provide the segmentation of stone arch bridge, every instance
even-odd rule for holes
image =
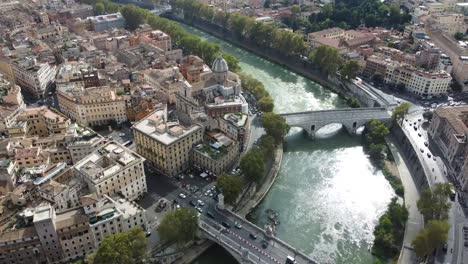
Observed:
[[[365,125],[369,121],[373,119],[379,120],[385,123],[389,123],[391,120],[391,116],[386,107],[378,107],[376,108],[350,108],[327,110],[309,111],[293,113],[280,114],[280,116],[284,117],[287,124],[292,127],[301,127],[309,136],[313,138],[319,129],[327,125],[335,123],[340,123],[350,133],[355,133],[358,128]]]

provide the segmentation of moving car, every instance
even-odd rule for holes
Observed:
[[[296,263],[295,259],[291,256],[288,255],[286,259],[286,262],[284,263],[288,264],[292,264]]]
[[[251,239],[256,240],[257,238],[258,237],[254,234],[250,233],[249,236]]]
[[[215,219],[215,218],[212,212],[209,211],[206,213],[209,218]]]
[[[231,225],[228,223],[223,221],[221,224],[223,225],[221,226],[224,226],[226,228],[231,228]]]
[[[236,222],[235,221],[234,225],[237,229],[241,229],[242,227],[242,225],[240,223]]]
[[[150,232],[149,230],[145,232],[145,236],[147,237],[151,236],[151,230]]]

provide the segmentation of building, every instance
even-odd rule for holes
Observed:
[[[133,125],[134,137],[137,148],[137,152],[144,157],[157,169],[164,174],[173,177],[189,167],[190,151],[194,144],[201,142],[203,134],[203,128],[199,125],[194,125],[190,127],[185,127],[176,122],[170,122],[167,118],[167,109],[164,105],[164,108],[160,108]]]
[[[457,107],[437,108],[434,113],[431,123],[428,129],[428,134],[438,146],[441,151],[446,164],[449,169],[448,171],[450,175],[455,177],[465,191],[468,191],[468,147],[467,143],[468,133],[468,107],[465,106],[461,107]]]
[[[67,87],[71,85],[84,88],[100,86],[105,85],[106,81],[101,75],[97,69],[87,63],[83,62],[66,62],[60,66],[57,72],[56,79],[56,87]]]
[[[452,36],[456,33],[459,32],[465,33],[467,29],[467,25],[465,22],[465,17],[463,14],[451,13],[445,13],[441,14],[433,14],[430,19],[430,24],[433,29],[440,30]]]
[[[133,200],[147,192],[146,179],[143,166],[144,158],[114,141],[106,143],[88,156],[79,161],[74,167],[77,172],[84,180],[87,184],[90,191],[99,195],[108,195],[112,196],[117,194],[121,194],[127,198]]]
[[[354,30],[344,30],[340,28],[334,28],[326,29],[321,31],[310,33],[308,35],[308,44],[312,49],[317,48],[321,46],[329,46],[338,49],[342,53],[346,53],[350,49],[354,49],[360,46],[365,45],[374,45],[376,38],[373,34],[364,33]]]
[[[416,65],[417,65],[426,69],[427,70],[433,70],[437,68],[439,64],[439,61],[441,53],[440,49],[433,44],[434,43],[426,42],[421,42],[420,45],[420,49],[421,50],[416,53]]]
[[[99,196],[94,194],[80,196],[80,204],[78,208],[58,213],[50,203],[44,202],[34,208],[29,208],[19,214],[18,219],[22,219],[24,227],[17,226],[17,228],[6,230],[0,234],[0,264],[11,264],[16,263],[20,264],[31,263],[33,258],[35,263],[61,263],[72,262],[94,252],[106,236],[129,230],[138,226],[143,228],[147,226],[145,210],[135,203],[120,197]]]
[[[117,89],[106,86],[85,88],[80,86],[80,87],[70,84],[71,85],[57,87],[57,93],[58,103],[61,111],[79,124],[86,126],[106,125],[114,123],[121,123],[127,121],[126,108],[126,102],[125,95],[119,95]]]
[[[206,170],[217,175],[227,172],[232,168],[238,159],[240,154],[239,149],[239,143],[231,139],[222,133],[216,132],[208,132],[206,136],[208,143],[206,144],[197,144],[192,150],[192,164],[201,169]]]
[[[55,66],[51,66],[46,63],[38,63],[33,59],[25,58],[27,59],[15,61],[12,65],[12,67],[16,82],[19,85],[26,91],[32,95],[37,98],[43,98],[46,94],[51,86],[55,81],[56,70]]]
[[[125,24],[125,20],[121,14],[122,13],[112,13],[114,14],[109,14],[91,17],[88,17],[87,20],[90,21],[91,25],[91,29],[97,32],[119,28],[124,28]]]
[[[168,51],[172,49],[171,38],[168,34],[159,30],[152,30],[152,31],[139,34],[138,38],[140,43],[150,43],[164,51]]]
[[[240,146],[240,151],[242,152],[245,146],[248,142],[248,134],[250,123],[248,120],[248,115],[243,113],[226,113],[223,117],[218,119],[219,125],[219,129],[230,138],[231,138],[239,142]]]
[[[144,72],[144,76],[145,82],[153,87],[157,91],[159,91],[167,103],[172,104],[176,103],[176,94],[185,87],[189,85],[184,79],[182,75],[177,67],[172,67],[170,68],[162,69],[158,69],[148,70]]]
[[[0,96],[1,100],[0,107],[0,136],[8,136],[8,128],[15,122],[17,117],[26,107],[21,92],[21,88],[17,85],[12,84],[0,75]]]
[[[421,97],[430,97],[446,95],[451,83],[452,78],[449,73],[443,72],[427,72],[419,70],[413,71],[412,77],[409,83],[406,83],[406,88],[412,93]]]
[[[45,137],[57,135],[64,135],[71,123],[70,119],[60,113],[50,109],[43,105],[42,107],[30,108],[23,110],[18,114],[13,122],[11,122],[7,129],[9,137],[30,137],[32,136]]]

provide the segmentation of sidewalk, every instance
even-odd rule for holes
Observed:
[[[404,264],[417,263],[417,258],[412,248],[411,243],[418,233],[424,226],[423,216],[418,211],[416,203],[420,196],[410,172],[407,166],[407,160],[399,153],[403,153],[394,142],[394,137],[387,137],[386,140],[389,147],[395,160],[405,192],[404,197],[406,207],[409,213],[408,222],[407,220],[405,231],[402,248],[399,256],[398,263]]]
[[[262,185],[256,192],[253,197],[251,197],[244,203],[239,205],[238,208],[242,208],[236,212],[236,213],[243,217],[244,217],[254,208],[260,203],[269,191],[274,183],[279,171],[281,165],[283,154],[283,145],[281,144],[276,148],[275,153],[275,159],[270,170],[267,175]]]

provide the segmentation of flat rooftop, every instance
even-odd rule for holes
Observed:
[[[169,122],[165,121],[167,120],[166,113],[164,109],[158,109],[139,122],[135,124],[133,128],[150,137],[165,145],[169,145],[187,136],[202,128],[198,125],[195,125],[189,128],[182,126],[177,123]]]
[[[79,171],[91,180],[95,182],[99,182],[115,174],[124,168],[135,162],[144,161],[142,157],[122,145],[113,141],[108,143],[81,160],[75,165],[75,169]]]

